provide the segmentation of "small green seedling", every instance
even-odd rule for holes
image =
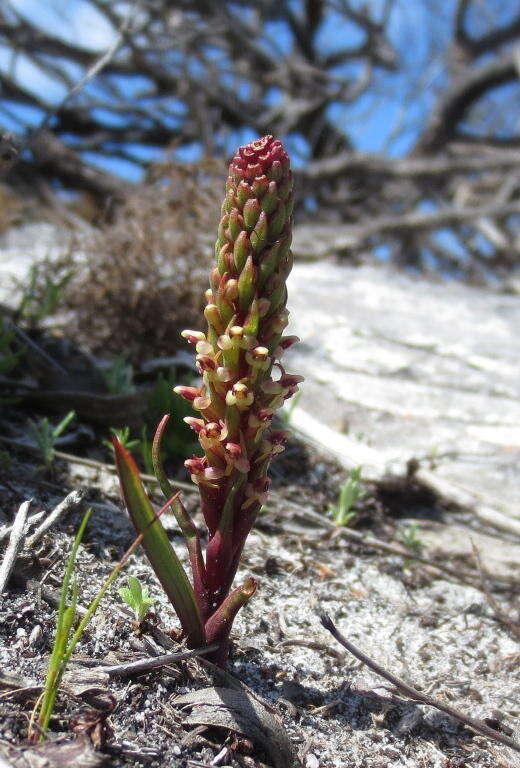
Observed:
[[[133,381],[134,373],[132,364],[127,363],[123,355],[118,355],[109,368],[102,370],[102,375],[109,393],[115,395],[131,394],[136,390]]]
[[[146,617],[151,607],[155,604],[156,600],[149,597],[148,588],[142,585],[136,577],[128,576],[127,581],[128,586],[120,588],[118,592],[121,597],[133,611],[136,622],[140,625]]]
[[[58,280],[49,275],[45,265],[34,265],[31,270],[28,283],[25,287],[17,313],[18,317],[22,318],[31,328],[37,328],[44,319],[54,314],[62,303],[66,287],[73,275],[73,270],[69,270]]]
[[[334,521],[338,526],[347,526],[357,514],[351,509],[359,500],[362,496],[363,492],[360,481],[362,468],[358,467],[351,471],[349,477],[341,487],[338,502],[338,504],[330,508],[331,513]]]
[[[131,450],[139,446],[140,446],[140,439],[131,439],[131,432],[130,427],[126,426],[120,429],[110,428],[110,432],[118,439],[121,444],[125,446],[129,450]],[[113,448],[112,442],[108,440],[103,440],[103,444],[107,446],[111,451]]]
[[[71,411],[54,427],[45,416],[37,421],[29,419],[28,423],[31,436],[36,444],[42,458],[45,469],[49,470],[52,466],[55,456],[55,442],[61,436],[75,416],[75,412]]]
[[[9,452],[5,450],[0,450],[0,471],[9,471],[12,467],[13,461],[11,456]]]
[[[422,550],[423,544],[417,535],[420,530],[419,526],[416,524],[412,524],[401,533],[401,541],[404,546],[415,555],[419,555]]]
[[[81,635],[74,631],[74,627],[77,617],[77,609],[78,587],[75,577],[75,566],[79,547],[92,512],[90,508],[84,516],[75,538],[72,548],[70,552],[62,582],[58,610],[55,635],[52,652],[49,661],[43,693],[37,704],[39,711],[38,723],[40,730],[40,740],[44,739],[54,707],[58,689],[68,661],[77,641]],[[33,734],[30,726],[29,731],[29,739]]]
[[[26,349],[16,344],[16,338],[15,329],[10,320],[4,317],[0,316],[0,376],[4,376],[10,374],[18,366],[22,359]],[[5,405],[16,402],[16,398],[6,397],[0,396],[0,405]]]
[[[138,449],[141,455],[142,460],[146,473],[150,475],[154,472],[152,457],[152,445],[147,435],[147,427],[143,425],[141,433],[141,439],[131,437],[131,431],[130,427],[126,426],[120,429],[110,428],[111,434],[128,450]],[[103,440],[104,445],[113,451],[113,443],[109,440]]]

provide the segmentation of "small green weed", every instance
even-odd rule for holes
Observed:
[[[9,452],[5,450],[0,450],[0,471],[8,472],[12,468],[13,462],[12,458]]]
[[[417,535],[420,530],[419,526],[416,524],[410,524],[401,534],[401,542],[409,551],[416,555],[420,555],[423,547],[423,543]]]
[[[110,428],[110,432],[115,436],[124,447],[130,450],[140,446],[140,439],[131,438],[131,432],[130,427],[126,426],[120,429],[114,428]],[[103,444],[112,450],[113,446],[111,440],[103,440]]]
[[[15,328],[9,319],[0,315],[0,376],[6,376],[16,369],[22,360],[25,353],[24,346],[17,342]],[[6,405],[11,403],[16,402],[16,398],[12,397],[0,396],[0,404]]]
[[[46,317],[53,315],[63,302],[65,289],[74,274],[72,270],[66,272],[61,278],[57,279],[50,275],[44,265],[34,265],[31,269],[29,280],[24,290],[17,312],[17,316],[25,321],[30,328],[36,328]]]
[[[121,597],[134,612],[135,621],[140,625],[147,615],[151,607],[155,604],[156,600],[149,597],[148,588],[142,585],[136,577],[128,576],[127,581],[128,586],[120,588],[118,592]]]
[[[48,666],[44,690],[34,709],[39,708],[38,724],[39,728],[39,739],[44,740],[54,708],[56,698],[63,675],[78,643],[106,593],[121,572],[129,558],[141,543],[147,530],[147,526],[137,537],[110,573],[89,605],[81,620],[74,631],[78,619],[77,608],[79,590],[75,575],[77,553],[92,512],[91,507],[86,513],[80,525],[68,558],[61,588],[53,647]],[[153,523],[171,503],[169,502],[153,517]],[[31,720],[29,728],[29,738],[34,741],[34,733]],[[149,600],[147,594],[143,592],[143,597]]]
[[[40,453],[45,469],[50,471],[55,457],[55,442],[61,436],[75,416],[75,412],[71,411],[54,427],[45,416],[37,421],[28,419],[29,431]]]
[[[77,555],[86,527],[93,510],[89,509],[84,516],[76,536],[68,558],[62,583],[56,623],[56,629],[52,652],[49,661],[43,694],[40,702],[38,723],[40,730],[40,740],[44,739],[54,707],[59,685],[68,661],[81,634],[75,640],[78,630],[73,635],[73,630],[77,616],[77,609],[78,587],[74,574]],[[82,621],[83,629],[87,626]]]
[[[139,449],[146,474],[153,474],[152,447],[151,441],[148,439],[146,426],[143,426],[141,432],[141,438],[133,438],[131,435],[131,428],[127,426],[120,429],[110,428],[111,434],[118,439],[121,444],[128,450]],[[109,440],[103,440],[103,444],[113,452],[113,443]]]
[[[152,442],[148,438],[147,427],[143,425],[141,433],[141,439],[139,442],[139,449],[144,467],[147,474],[152,475],[154,474],[154,468],[152,456]]]
[[[351,508],[359,501],[363,494],[361,483],[361,475],[362,467],[352,469],[348,478],[342,486],[341,486],[337,505],[333,506],[329,509],[335,523],[340,526],[346,526],[355,518],[356,512]]]

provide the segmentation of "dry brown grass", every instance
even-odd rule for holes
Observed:
[[[179,333],[183,328],[200,325],[203,293],[208,283],[208,270],[212,256],[225,180],[225,167],[213,160],[193,164],[163,163],[152,167],[145,182],[129,192],[127,200],[116,210],[112,222],[99,227],[83,240],[76,273],[67,290],[67,304],[73,316],[70,332],[94,352],[124,354],[130,359],[143,359],[171,353],[180,344]]]

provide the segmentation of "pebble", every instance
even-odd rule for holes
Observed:
[[[35,646],[39,643],[42,636],[42,628],[40,624],[36,624],[31,631],[29,637],[29,646]]]

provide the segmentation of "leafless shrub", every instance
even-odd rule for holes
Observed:
[[[141,359],[169,353],[179,344],[179,331],[192,325],[200,315],[201,302],[206,284],[224,179],[224,166],[214,161],[205,161],[195,164],[183,165],[167,162],[151,167],[145,182],[136,188],[132,188],[123,204],[117,208],[112,222],[93,231],[83,244],[79,265],[67,291],[67,303],[72,312],[72,334],[94,352],[111,352]]]

